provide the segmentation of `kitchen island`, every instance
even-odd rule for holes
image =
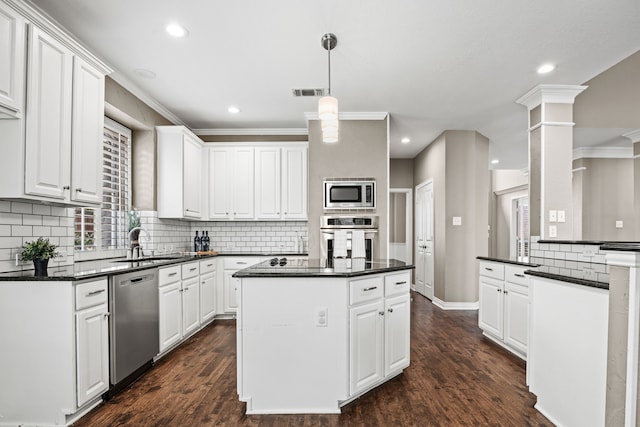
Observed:
[[[412,266],[396,260],[374,261],[335,259],[331,266],[314,259],[292,261],[274,258],[238,272],[233,276],[238,278],[237,357],[238,392],[240,400],[247,403],[246,414],[293,413],[340,413],[340,407],[401,373],[409,364],[410,287]]]

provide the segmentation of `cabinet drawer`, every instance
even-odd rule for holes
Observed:
[[[405,293],[409,291],[410,287],[410,273],[406,272],[401,272],[401,273],[386,275],[384,279],[385,295],[386,296]]]
[[[181,265],[182,271],[181,270],[182,275],[182,280],[197,276],[199,275],[199,263],[197,262],[192,262],[190,263],[183,264]]]
[[[528,267],[505,266],[505,280],[509,282],[527,286],[528,284],[527,278],[523,271],[531,269]]]
[[[80,310],[85,308],[107,303],[108,297],[107,286],[107,278],[96,281],[87,282],[76,285],[75,290],[75,309]]]
[[[206,273],[213,272],[216,270],[216,266],[217,260],[214,258],[210,258],[205,260],[200,261],[200,274],[204,274]]]
[[[497,263],[479,261],[479,274],[482,276],[494,278],[500,280],[504,280],[504,265]]]
[[[260,259],[255,257],[225,257],[223,260],[224,270],[239,270],[243,269],[260,262]]]
[[[362,302],[374,300],[383,297],[383,289],[384,283],[382,275],[377,277],[367,278],[366,279],[354,280],[350,282],[350,304],[353,305],[358,304]]]
[[[181,265],[175,265],[175,266],[163,268],[159,269],[159,286],[163,286],[181,280]]]

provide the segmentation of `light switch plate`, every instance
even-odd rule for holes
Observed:
[[[458,226],[462,225],[462,218],[460,217],[453,217],[453,224],[454,226]]]
[[[549,222],[557,222],[557,211],[555,210],[549,210]]]
[[[623,228],[623,221],[621,220],[616,220],[615,225],[616,228]]]
[[[554,225],[550,226],[549,227],[549,237],[557,237],[557,227]]]
[[[557,213],[557,221],[560,223],[565,223],[566,221],[566,215],[564,210],[558,210]]]

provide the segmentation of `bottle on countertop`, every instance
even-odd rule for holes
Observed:
[[[197,252],[201,251],[202,249],[202,244],[201,237],[198,236],[198,231],[195,232],[194,243],[194,251]]]
[[[202,251],[208,252],[210,249],[210,242],[208,234],[208,231],[205,232],[203,229],[202,234]]]

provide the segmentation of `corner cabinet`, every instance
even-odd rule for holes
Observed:
[[[41,21],[34,15],[34,22],[30,21],[29,10],[20,11],[26,18],[11,19],[12,8],[29,7],[17,2],[9,2],[10,6],[0,5],[0,28],[9,33],[9,40],[0,40],[0,57],[10,59],[12,66],[2,63],[0,70],[0,111],[16,110],[15,119],[0,120],[0,144],[3,148],[3,155],[0,159],[0,180],[4,183],[0,189],[0,198],[33,200],[68,206],[99,205],[102,199],[101,188],[102,141],[104,118],[104,75],[112,71],[60,30]],[[24,43],[23,30],[28,27],[28,42]],[[26,57],[26,69],[23,63]]]
[[[157,164],[157,172],[158,192],[157,196],[158,210],[158,217],[165,218],[198,219],[203,218],[203,167],[205,163],[203,156],[203,143],[199,138],[184,126],[156,126],[158,145]]]
[[[307,149],[306,144],[281,147],[277,146],[269,147],[255,147],[255,168],[256,172],[255,187],[256,198],[255,203],[257,220],[307,220]]]
[[[487,337],[522,358],[526,360],[528,348],[529,299],[528,292],[528,282],[524,272],[536,267],[498,263],[498,262],[479,261],[479,326]]]

